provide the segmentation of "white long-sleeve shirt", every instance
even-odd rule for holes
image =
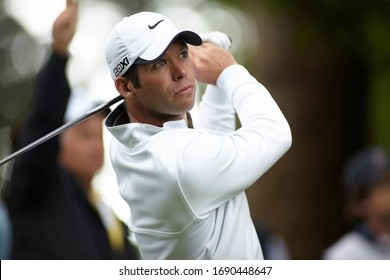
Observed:
[[[250,216],[248,202],[244,191],[272,166],[291,146],[291,133],[287,121],[267,90],[240,65],[233,65],[223,71],[217,81],[217,86],[209,86],[203,97],[198,118],[194,124],[194,129],[188,129],[184,120],[166,122],[162,128],[147,124],[135,123],[114,124],[120,115],[126,114],[126,110],[121,105],[111,113],[106,122],[107,127],[114,137],[110,149],[111,160],[116,174],[120,192],[129,205],[131,211],[129,226],[134,233],[142,259],[262,259],[263,257],[257,234]],[[242,127],[234,132],[234,111],[238,114]]]

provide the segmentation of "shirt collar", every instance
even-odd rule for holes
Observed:
[[[160,127],[148,124],[136,123],[130,123],[125,107],[123,102],[112,111],[107,118],[105,122],[106,127],[117,140],[123,144],[133,146],[145,139],[158,133],[168,129],[184,129],[188,128],[185,120],[184,119],[172,121],[168,121],[163,124],[163,127]]]

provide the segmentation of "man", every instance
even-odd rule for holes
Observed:
[[[125,100],[108,117],[105,124],[114,137],[110,150],[111,159],[115,170],[121,194],[128,204],[131,212],[130,228],[134,232],[142,259],[262,259],[263,257],[257,234],[250,216],[248,202],[244,192],[286,152],[291,144],[291,135],[288,123],[267,90],[241,66],[227,50],[209,43],[204,43],[196,33],[189,31],[181,31],[166,17],[158,13],[142,12],[123,19],[115,26],[107,41],[106,58],[116,89]],[[200,115],[193,128],[189,112],[195,102],[195,80],[208,84],[200,109]],[[235,132],[234,111],[236,111],[243,126]]]
[[[364,148],[358,151],[347,161],[343,170],[343,178],[346,195],[346,207],[347,217],[353,226],[352,230],[346,233],[324,251],[323,259],[363,259],[390,260],[390,155],[381,147],[374,146]]]
[[[129,242],[127,227],[119,221],[112,211],[94,196],[91,182],[94,175],[103,165],[103,154],[102,123],[107,113],[100,113],[64,132],[60,137],[56,137],[16,159],[12,173],[11,183],[8,187],[8,204],[13,230],[11,259],[137,259],[137,252]],[[66,9],[58,16],[53,26],[53,34],[52,53],[39,75],[34,93],[34,102],[30,116],[22,133],[19,145],[23,146],[57,128],[67,121],[77,116],[82,110],[87,111],[96,105],[92,100],[81,94],[73,95],[69,103],[70,89],[65,72],[68,59],[68,47],[75,32],[78,10],[76,1],[68,0]]]
[[[10,244],[12,240],[11,237],[11,223],[9,218],[8,211],[4,203],[0,200],[0,260],[10,259]]]

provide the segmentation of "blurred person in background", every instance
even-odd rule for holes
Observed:
[[[256,222],[255,225],[256,230],[261,246],[265,260],[286,260],[290,259],[290,254],[289,249],[286,244],[283,236],[273,230],[264,223],[262,222]]]
[[[388,152],[380,147],[367,147],[357,152],[346,162],[342,177],[346,192],[346,208],[347,220],[353,225],[353,229],[345,234],[337,241],[324,251],[323,259],[345,259],[349,260],[356,259],[368,260],[370,259],[383,260],[390,259],[390,158]]]
[[[16,259],[138,259],[138,251],[129,240],[128,227],[118,219],[113,212],[96,194],[92,185],[92,179],[102,166],[104,161],[103,128],[102,123],[108,112],[101,112],[26,153],[15,160],[10,181],[5,192],[12,225],[12,235],[11,258]],[[66,75],[66,66],[69,59],[68,48],[76,29],[78,13],[78,1],[68,0],[65,10],[58,16],[53,25],[53,34],[52,51],[47,62],[39,74],[35,87],[31,114],[21,134],[19,146],[24,146],[59,127],[64,123],[75,118],[100,104],[83,93],[71,92]]]
[[[4,165],[4,170],[2,165],[0,168],[0,260],[10,259],[11,230],[11,224],[7,207],[3,200],[2,193],[4,182],[6,182],[8,173],[7,172],[7,166]],[[8,146],[4,143],[10,143],[8,135],[10,130],[7,126],[3,128],[0,128],[0,156],[4,156],[3,153],[8,151]]]
[[[0,259],[2,260],[9,259],[10,257],[10,245],[12,241],[11,236],[11,223],[9,217],[7,208],[4,203],[0,200]]]

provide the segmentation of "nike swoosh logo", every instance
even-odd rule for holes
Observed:
[[[148,24],[150,25],[148,25],[149,29],[153,29],[159,24],[163,21],[165,20],[161,20],[159,21],[153,25]]]

